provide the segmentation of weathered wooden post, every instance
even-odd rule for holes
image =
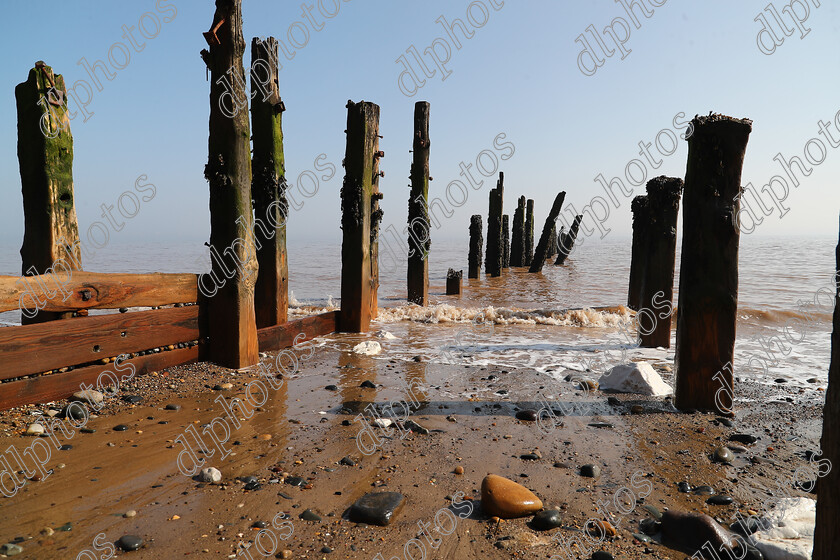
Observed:
[[[259,272],[256,280],[254,300],[257,327],[261,328],[286,323],[288,316],[288,266],[286,248],[286,221],[288,217],[288,204],[285,193],[286,187],[282,124],[282,112],[286,109],[280,97],[277,60],[278,46],[276,38],[269,37],[264,41],[254,37],[251,46],[251,58],[252,62],[251,85],[252,98],[251,111],[253,147],[252,169],[253,173],[251,188],[255,218],[254,236]]]
[[[371,301],[373,290],[371,243],[372,205],[376,179],[375,172],[378,148],[379,106],[373,103],[362,101],[358,103],[347,101],[348,112],[346,133],[345,174],[341,195],[343,240],[342,245],[341,301],[339,327],[342,332],[368,332],[372,311]]]
[[[546,257],[546,260],[553,258],[556,253],[557,246],[558,236],[556,228],[556,221],[552,226],[550,234],[549,239]]]
[[[504,173],[500,172],[496,187],[491,190],[489,196],[488,227],[486,244],[485,273],[491,276],[501,276],[503,252],[502,245],[503,238],[502,233],[502,227],[504,179]]]
[[[510,268],[510,238],[509,215],[503,215],[502,220],[502,238],[503,236],[502,245],[503,250],[502,257],[502,268]]]
[[[641,307],[642,284],[644,277],[644,271],[647,261],[647,252],[650,214],[647,194],[634,197],[631,203],[631,209],[633,216],[632,226],[633,230],[628,295],[628,308],[638,311]]]
[[[829,468],[827,473],[819,472],[823,476],[818,482],[817,490],[818,498],[816,508],[816,524],[814,538],[813,560],[833,560],[840,557],[840,541],[836,538],[840,530],[840,471],[837,467],[840,463],[840,387],[840,273],[835,274],[835,295],[833,317],[833,328],[831,338],[831,358],[828,377],[828,384],[823,412],[823,423],[821,443],[822,459],[828,459],[835,468]],[[835,253],[836,271],[840,271],[840,244],[838,244]]]
[[[744,157],[752,122],[716,114],[693,118],[692,123],[694,133],[688,138],[689,149],[684,192],[683,232],[675,356],[676,376],[675,405],[681,409],[715,410],[717,394],[722,382],[733,388],[733,358],[735,338],[738,289],[738,268],[739,230],[734,219],[740,208],[740,181]],[[725,390],[724,408],[731,409],[733,394]]]
[[[661,311],[666,308],[672,310],[677,227],[680,199],[683,187],[683,179],[661,176],[647,182],[647,194],[650,217],[650,222],[646,252],[646,264],[644,268],[640,303],[641,308],[649,311],[637,315],[641,347],[654,348],[659,347],[670,348],[670,336],[672,320],[672,311]]]
[[[534,273],[541,271],[547,257],[550,238],[552,229],[559,214],[562,208],[566,193],[562,190],[556,197],[552,207],[544,225],[543,230],[532,260],[529,272]]]
[[[456,271],[450,267],[447,274],[446,289],[446,295],[461,295],[463,270]]]
[[[378,120],[375,138],[375,145],[373,169],[373,182],[371,187],[370,208],[370,268],[371,286],[369,303],[371,320],[378,316],[378,302],[379,272],[378,260],[379,248],[378,242],[380,226],[384,213],[379,202],[384,196],[379,189],[379,178],[384,176],[384,171],[379,171],[379,161],[384,155],[384,151],[378,150]]]
[[[430,140],[429,135],[429,118],[430,106],[428,102],[420,101],[415,104],[414,119],[413,158],[410,175],[411,183],[410,197],[408,207],[409,247],[407,277],[408,301],[423,306],[428,304],[428,254],[430,247],[430,230],[428,205]],[[421,235],[417,235],[416,227],[420,230]]]
[[[530,266],[532,263],[534,248],[534,200],[528,198],[525,221],[525,238],[523,260],[525,266]]]
[[[511,235],[510,266],[515,267],[520,267],[524,266],[525,224],[525,197],[521,196],[518,200],[517,209],[515,210]]]
[[[208,301],[209,360],[228,368],[242,368],[259,363],[258,342],[254,303],[254,292],[258,269],[254,246],[251,184],[250,128],[247,107],[248,98],[242,60],[246,45],[242,30],[241,0],[216,0],[216,7],[211,30],[204,35],[211,49],[202,51],[202,55],[211,73],[208,155],[205,176],[209,183],[211,224],[210,243],[220,254],[230,255],[235,264],[226,276],[222,259],[213,259],[212,273],[215,278],[229,278]]]
[[[482,262],[482,246],[483,248],[482,220],[480,215],[473,215],[470,220],[469,233],[470,238],[468,264],[468,278],[479,278]]]
[[[73,141],[67,109],[66,89],[63,76],[54,74],[52,69],[39,60],[30,71],[27,80],[15,87],[18,124],[18,155],[23,197],[25,231],[21,254],[23,276],[30,276],[52,272],[71,275],[73,270],[81,270],[81,251],[74,199],[72,167],[73,161]],[[22,325],[72,317],[73,312],[50,312],[32,309],[24,312],[21,318]],[[47,294],[54,293],[47,288]]]
[[[561,236],[560,242],[558,244],[558,255],[554,265],[563,265],[572,251],[579,231],[583,215],[577,215],[574,220],[570,228],[569,232]]]

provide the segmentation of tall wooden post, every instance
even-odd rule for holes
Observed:
[[[227,279],[208,303],[209,358],[217,364],[231,368],[241,368],[257,364],[259,360],[257,332],[254,305],[254,292],[258,269],[253,236],[253,219],[251,197],[250,131],[247,107],[248,96],[242,61],[245,45],[242,29],[241,0],[217,0],[211,31],[204,34],[210,49],[201,53],[211,73],[208,161],[204,172],[209,183],[210,197],[211,245],[222,258],[212,260],[212,275],[217,279]],[[229,256],[233,266],[221,261]]]
[[[670,348],[670,339],[672,315],[661,311],[666,307],[672,309],[677,228],[677,221],[683,185],[683,179],[660,176],[649,181],[646,188],[650,214],[650,223],[646,253],[647,264],[644,269],[641,296],[641,309],[651,310],[638,319],[641,347],[654,348],[659,347]]]
[[[683,228],[675,361],[676,377],[675,405],[681,409],[715,410],[718,391],[724,382],[733,387],[733,359],[735,338],[738,289],[738,253],[740,232],[733,217],[739,215],[742,167],[752,122],[746,119],[736,119],[718,114],[693,118],[693,134],[688,138],[689,150],[685,181]],[[726,394],[723,407],[731,410],[731,391],[721,391]]]
[[[468,278],[479,278],[482,262],[482,250],[483,244],[482,223],[482,219],[480,215],[473,215],[470,220],[469,233],[470,242],[469,245],[468,268]]]
[[[428,254],[430,247],[430,230],[428,205],[430,140],[429,135],[429,118],[430,106],[428,102],[420,101],[415,104],[414,119],[413,158],[410,175],[411,183],[410,197],[408,207],[409,248],[407,275],[408,301],[423,306],[428,304]]]
[[[385,212],[380,207],[380,200],[384,197],[379,188],[379,179],[384,176],[384,171],[379,170],[380,159],[384,157],[384,151],[379,150],[379,132],[378,127],[379,123],[377,119],[373,137],[374,147],[371,193],[369,201],[370,209],[370,275],[371,281],[370,300],[370,318],[375,319],[378,315],[378,297],[379,277],[378,254],[379,247],[378,242],[381,222]]]
[[[552,258],[556,255],[557,243],[557,238],[558,236],[556,228],[556,222],[552,224],[552,225],[547,248],[546,261]]]
[[[554,265],[563,265],[572,251],[579,231],[583,215],[577,215],[574,220],[570,228],[569,232],[562,235],[559,243],[558,244],[558,255]]]
[[[22,259],[22,275],[28,276],[53,272],[66,275],[82,269],[81,252],[73,189],[73,141],[67,109],[66,89],[63,76],[54,74],[52,69],[39,60],[29,72],[27,81],[15,86],[18,124],[18,154],[24,209],[24,240],[20,252]],[[23,324],[35,323],[71,317],[73,312],[54,312],[33,310],[25,311],[21,318]],[[51,294],[59,295],[59,286],[47,286],[45,296]]]
[[[509,215],[503,215],[502,220],[502,268],[510,268],[510,236]]]
[[[562,208],[566,193],[564,191],[557,194],[552,207],[544,225],[541,236],[533,257],[529,271],[532,273],[540,272],[544,265],[548,252],[548,248],[552,229],[559,214]]]
[[[501,275],[503,253],[502,244],[503,238],[502,227],[504,180],[504,173],[500,172],[496,187],[490,191],[489,196],[488,227],[486,245],[487,243],[485,262],[485,273],[495,277]]]
[[[520,267],[525,266],[524,261],[525,229],[525,197],[521,196],[518,200],[517,208],[514,213],[513,224],[511,235],[510,266],[515,267]]]
[[[342,332],[368,332],[371,317],[372,277],[371,240],[372,200],[375,189],[375,171],[378,148],[379,106],[372,102],[347,102],[348,111],[346,133],[345,175],[341,193],[342,221],[343,238],[342,243],[341,304],[339,326]]]
[[[647,251],[650,220],[650,213],[647,195],[639,195],[632,200],[631,209],[633,216],[632,226],[633,230],[628,295],[628,308],[638,311],[641,307],[642,284],[644,277],[644,269],[647,263]]]
[[[532,263],[534,248],[534,199],[528,199],[527,202],[525,224],[525,239],[523,261],[525,266],[530,266]]]
[[[253,148],[253,174],[251,186],[255,218],[254,236],[259,270],[255,286],[255,310],[257,327],[262,328],[286,322],[288,317],[288,268],[286,248],[286,222],[288,215],[288,204],[285,194],[286,187],[282,124],[282,113],[285,109],[279,93],[278,68],[277,64],[278,44],[275,38],[269,37],[264,41],[254,37],[251,46],[252,72],[251,77],[251,90],[253,97],[251,109]]]
[[[831,461],[832,468],[826,473],[820,472],[824,476],[818,482],[817,490],[818,494],[816,509],[816,524],[814,538],[813,560],[833,560],[840,557],[840,540],[836,539],[840,530],[840,471],[837,467],[840,463],[840,387],[840,272],[835,277],[835,305],[833,313],[833,328],[831,338],[831,358],[828,377],[828,382],[823,413],[823,423],[821,443],[822,457]],[[840,243],[835,250],[836,271],[840,271]]]

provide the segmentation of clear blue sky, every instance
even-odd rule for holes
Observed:
[[[772,158],[778,153],[802,158],[805,142],[818,135],[818,120],[833,123],[840,108],[839,15],[835,4],[823,0],[803,25],[812,30],[803,39],[796,30],[768,57],[755,44],[761,25],[754,21],[769,1],[669,0],[647,17],[637,7],[638,30],[618,1],[503,0],[481,1],[490,19],[467,40],[458,29],[459,50],[436,19],[466,20],[469,1],[344,0],[336,17],[327,20],[313,1],[314,26],[303,16],[300,2],[244,0],[245,38],[273,35],[289,46],[288,29],[299,44],[310,38],[291,60],[281,56],[280,88],[287,110],[284,114],[287,176],[292,184],[322,154],[339,169],[290,219],[289,244],[305,239],[340,241],[339,203],[347,100],[370,100],[381,105],[385,226],[405,224],[414,102],[425,99],[431,103],[431,197],[443,197],[448,183],[459,178],[459,162],[473,163],[482,150],[494,151],[493,140],[500,132],[515,145],[515,155],[500,165],[506,176],[505,212],[511,214],[520,193],[537,200],[537,222],[541,224],[556,192],[563,189],[579,211],[594,195],[605,195],[593,178],[623,176],[626,163],[639,156],[639,141],[653,142],[660,129],[674,130],[674,115],[719,112],[755,120],[742,180],[759,187],[783,170]],[[24,233],[16,143],[15,85],[25,79],[35,60],[44,59],[72,85],[76,80],[92,81],[78,61],[103,61],[115,75],[110,82],[99,72],[102,91],[94,89],[87,123],[79,116],[72,120],[76,205],[81,233],[100,218],[100,204],[113,204],[144,173],[158,191],[111,241],[131,243],[172,238],[206,240],[209,235],[208,186],[202,175],[207,153],[209,84],[198,52],[206,46],[202,34],[212,23],[211,1],[173,0],[156,6],[154,0],[68,2],[29,0],[5,5],[7,26],[0,40],[5,61],[0,86],[0,246],[19,247]],[[840,148],[828,148],[827,159],[788,196],[789,214],[780,220],[777,211],[761,225],[757,234],[836,234],[840,197]],[[592,23],[606,45],[615,45],[601,30],[618,16],[630,25],[626,58],[614,53],[591,77],[578,69],[579,35]],[[438,53],[451,48],[450,75],[442,82],[439,69],[412,98],[402,94],[397,81],[403,67],[395,61],[413,45],[420,54],[438,38]],[[470,214],[486,214],[491,177],[432,235],[465,241]],[[649,175],[684,175],[687,145],[681,140],[677,151]],[[630,232],[629,198],[605,223],[616,237]],[[145,12],[145,28],[158,36],[144,40],[136,29],[133,36],[146,45],[137,53],[123,36],[123,25],[136,27]],[[131,49],[129,65],[118,71],[108,63],[109,48],[119,40]],[[473,1],[472,19],[480,24],[485,14]],[[335,10],[335,0],[325,0],[325,9]],[[118,49],[112,51],[118,64],[124,63]]]

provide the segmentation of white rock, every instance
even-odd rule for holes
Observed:
[[[87,389],[74,393],[70,400],[73,401],[78,401],[95,404],[99,404],[103,402],[104,396],[101,392],[91,389]]]
[[[652,396],[663,396],[672,394],[673,390],[662,379],[649,363],[643,362],[621,364],[612,368],[599,379],[600,390],[608,392],[634,393]]]
[[[381,330],[376,333],[376,337],[381,339],[390,340],[394,340],[398,338],[391,333],[387,331]]]
[[[222,479],[222,473],[217,469],[213,467],[209,467],[201,470],[199,476],[199,480],[206,483],[215,484],[219,483]]]
[[[41,424],[36,423],[29,425],[26,431],[26,436],[39,436],[45,432],[45,428]]]
[[[375,425],[381,428],[386,428],[390,427],[393,423],[393,421],[388,419],[375,418],[373,422]]]
[[[353,348],[353,352],[358,354],[369,355],[375,355],[381,353],[381,346],[378,342],[374,341],[366,341],[358,344]]]
[[[773,510],[765,514],[765,518],[773,524],[772,528],[754,533],[757,548],[764,554],[765,560],[810,560],[812,554],[815,525],[816,501],[809,498],[799,497],[781,499]]]

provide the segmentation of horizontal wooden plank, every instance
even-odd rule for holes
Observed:
[[[272,351],[291,347],[296,336],[302,333],[306,336],[296,342],[299,343],[320,336],[332,333],[337,331],[338,311],[334,311],[289,321],[280,325],[259,329],[258,334],[260,351]]]
[[[128,363],[135,367],[134,377],[182,364],[190,363],[198,360],[203,346],[197,345],[192,347],[136,357],[121,363],[119,372],[115,372],[114,363],[90,366],[64,373],[58,373],[4,383],[0,384],[0,410],[4,410],[17,406],[49,402],[65,398],[80,390],[83,383],[96,387],[98,376],[107,371],[117,374],[118,379],[131,373]],[[103,377],[103,385],[107,382]]]
[[[64,321],[0,328],[0,379],[8,379],[68,366],[93,362],[103,358],[199,339],[199,305],[120,314],[101,315],[76,318]]]
[[[42,309],[48,311],[71,311],[83,309],[114,309],[124,307],[155,307],[179,303],[196,303],[198,295],[198,276],[194,274],[117,274],[74,271],[67,274],[62,273],[20,277],[10,276],[0,276],[0,312],[22,309]]]

